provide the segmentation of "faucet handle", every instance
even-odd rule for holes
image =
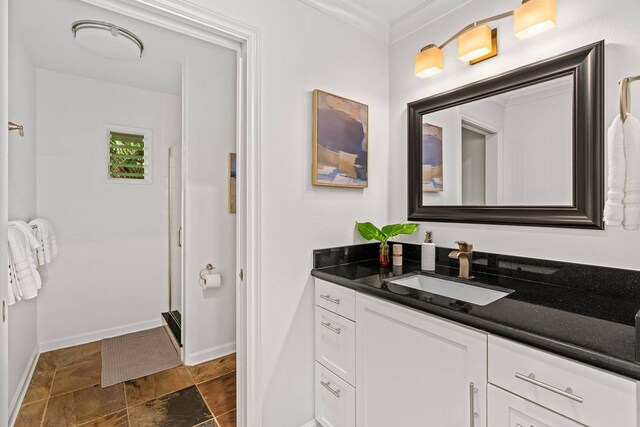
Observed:
[[[456,241],[455,243],[459,245],[459,250],[462,252],[471,252],[473,248],[473,245],[470,243],[463,241]]]

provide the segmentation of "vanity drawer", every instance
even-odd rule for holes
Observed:
[[[635,381],[610,373],[558,356],[501,338],[489,335],[488,360],[489,382],[547,408],[581,423],[594,427],[602,426],[637,427],[637,394]]]
[[[549,426],[558,427],[581,427],[584,425],[578,423],[529,401],[514,395],[496,387],[489,385],[487,389],[488,403],[488,426],[493,427],[545,427]]]
[[[352,320],[355,320],[355,296],[356,292],[354,290],[342,287],[325,281],[320,279],[315,279],[315,303],[319,306]]]
[[[352,385],[355,385],[355,344],[356,324],[352,321],[331,312],[320,307],[316,306],[315,311],[315,349],[316,361],[320,363],[337,375]]]
[[[355,427],[355,389],[323,366],[316,362],[315,367],[315,418],[323,427]]]

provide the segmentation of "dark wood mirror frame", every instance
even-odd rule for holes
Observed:
[[[446,92],[416,101],[408,104],[408,219],[412,221],[427,221],[580,228],[603,229],[604,185],[604,40],[573,51]],[[440,206],[422,205],[422,115],[470,102],[544,81],[568,75],[574,76],[573,177],[573,206]]]

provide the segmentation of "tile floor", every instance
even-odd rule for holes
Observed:
[[[18,416],[15,427],[26,427],[88,426],[97,427],[151,427],[155,426],[186,427],[200,426],[207,427],[227,427],[236,425],[236,362],[234,354],[195,366],[182,366],[134,380],[101,389],[101,341],[91,343],[41,354]]]

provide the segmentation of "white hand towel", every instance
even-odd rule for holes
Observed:
[[[51,222],[52,221],[50,221],[46,219],[41,219],[45,224],[46,225],[49,237],[49,241],[51,249],[51,258],[53,258],[57,257],[58,251],[57,243],[53,226]]]
[[[640,120],[628,114],[623,126],[624,132],[624,145],[627,168],[626,172],[624,206],[624,216],[623,225],[625,229],[632,230],[640,229]]]
[[[9,269],[9,274],[11,278],[11,286],[15,301],[19,301],[22,300],[22,294],[19,287],[18,282],[17,273],[11,255],[11,251],[8,251]]]
[[[24,221],[18,220],[13,221],[9,221],[9,225],[17,227],[24,233],[26,238],[27,238],[30,245],[34,250],[41,245],[36,236],[32,227]]]
[[[32,227],[24,221],[10,221],[8,226],[18,228],[24,235],[27,241],[27,245],[26,249],[28,261],[38,289],[42,288],[42,283],[40,275],[37,269],[37,265],[34,256],[36,253],[37,249],[41,244],[34,234]]]
[[[626,174],[626,166],[624,132],[623,123],[619,115],[614,120],[608,131],[607,149],[608,159],[608,185],[607,200],[604,211],[604,219],[606,224],[610,226],[618,226],[622,225],[624,212],[623,204]]]
[[[8,283],[7,281],[8,287],[8,304],[9,306],[14,305],[16,301],[14,283],[13,270],[11,261],[10,254],[8,254]]]
[[[49,237],[49,233],[47,225],[42,219],[34,219],[28,223],[36,226],[36,236],[41,241],[41,245],[37,253],[37,258],[40,265],[51,262],[51,249]]]
[[[12,263],[16,273],[17,283],[22,299],[29,299],[34,298],[37,294],[38,285],[32,268],[29,262],[27,249],[28,245],[25,235],[16,227],[8,227],[8,233],[9,251],[11,255]]]

